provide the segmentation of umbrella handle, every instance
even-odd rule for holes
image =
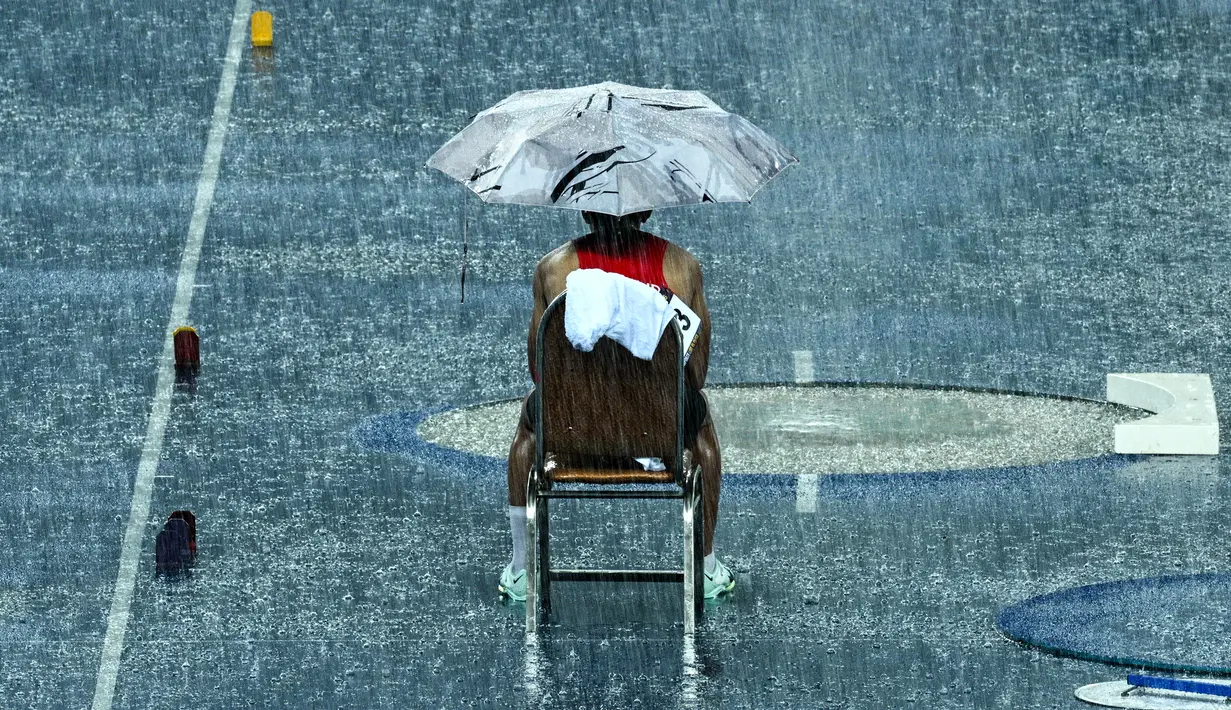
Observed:
[[[463,241],[463,252],[462,257],[460,286],[461,290],[461,302],[464,303],[465,283],[468,249],[468,220],[464,218]]]

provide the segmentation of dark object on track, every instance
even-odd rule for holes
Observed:
[[[196,378],[200,368],[200,342],[199,337],[194,328],[187,326],[183,326],[174,331],[173,338],[175,369],[175,380],[174,385],[176,389],[194,394],[196,390]]]
[[[157,536],[155,546],[156,574],[176,575],[187,572],[196,559],[195,516],[190,511],[182,510],[173,512]]]
[[[185,510],[176,510],[168,516],[168,521],[176,519],[180,519],[187,523],[188,527],[190,553],[194,561],[197,553],[196,522],[196,516],[191,511]]]
[[[175,329],[173,336],[175,367],[178,374],[187,374],[196,375],[200,368],[200,342],[199,337],[194,328],[187,326]]]

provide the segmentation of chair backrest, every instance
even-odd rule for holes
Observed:
[[[537,342],[538,406],[537,448],[540,467],[544,453],[620,458],[635,457],[658,457],[679,467],[683,452],[683,421],[684,377],[681,338],[678,326],[673,320],[660,339],[652,361],[641,360],[610,338],[600,338],[591,353],[575,349],[565,334],[564,310],[567,293],[563,293],[550,304],[541,319]]]

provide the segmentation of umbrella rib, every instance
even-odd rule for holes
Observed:
[[[639,104],[642,106],[658,108],[663,110],[672,112],[704,109],[708,109],[710,107],[702,106],[680,106],[668,104],[639,101]]]
[[[495,166],[479,172],[478,167],[469,179],[470,182],[474,182],[483,176],[495,170],[499,169],[504,166]]]
[[[616,214],[620,216],[623,212],[623,203],[620,192],[620,174],[623,170],[617,170],[619,163],[611,165],[612,179],[613,177],[616,208]],[[612,110],[612,94],[608,94],[608,108],[607,113],[609,133],[614,143],[616,138],[615,123],[615,116]]]

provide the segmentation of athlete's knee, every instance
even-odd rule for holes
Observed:
[[[694,448],[694,454],[700,456],[711,456],[716,457],[720,456],[720,449],[716,431],[711,420],[707,417],[697,432]]]

